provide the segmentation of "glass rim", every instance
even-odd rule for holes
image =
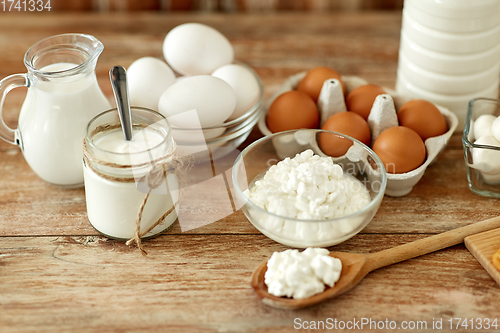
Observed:
[[[167,125],[167,135],[162,139],[160,143],[152,147],[149,147],[145,150],[134,152],[126,152],[122,153],[110,151],[102,148],[96,145],[92,140],[90,129],[94,122],[98,120],[101,117],[114,112],[118,112],[118,108],[113,108],[102,112],[92,118],[87,125],[85,131],[85,141],[91,148],[96,150],[107,154],[111,154],[111,156],[120,156],[140,154],[153,150],[161,146],[166,143],[169,138],[173,142],[171,130],[171,126],[167,119],[161,114],[153,110],[147,108],[141,107],[132,106],[130,110],[137,110],[146,112],[154,115],[159,117],[159,119],[149,125],[162,121]],[[120,126],[118,127],[121,131],[120,121],[118,118],[117,124],[119,124]]]
[[[104,49],[104,45],[95,37],[89,34],[75,33],[68,33],[66,34],[61,34],[48,37],[38,41],[27,50],[24,57],[24,63],[28,70],[37,76],[48,78],[56,78],[81,73],[90,63],[94,62]],[[35,67],[33,63],[31,53],[35,54],[34,49],[47,42],[53,39],[57,39],[59,38],[64,39],[66,38],[71,39],[77,37],[81,37],[88,40],[89,44],[94,48],[93,52],[89,53],[88,58],[81,63],[73,67],[64,70],[56,71],[43,71]]]
[[[372,207],[376,205],[379,200],[382,200],[384,195],[387,184],[387,174],[384,166],[380,158],[374,153],[372,149],[353,137],[337,132],[319,129],[300,129],[298,130],[292,130],[275,133],[271,135],[265,136],[257,140],[245,148],[237,157],[233,165],[232,179],[233,185],[238,195],[246,198],[245,204],[250,204],[252,208],[256,209],[261,212],[268,214],[273,217],[284,219],[296,222],[309,223],[316,223],[335,222],[361,215],[372,209]],[[326,133],[338,135],[359,144],[374,160],[379,168],[382,179],[380,189],[374,198],[370,198],[370,202],[362,208],[352,213],[328,219],[302,219],[284,216],[269,212],[269,211],[257,205],[244,195],[237,181],[238,168],[236,167],[247,153],[257,145],[265,141],[270,141],[275,137],[299,131],[308,131],[318,133]]]

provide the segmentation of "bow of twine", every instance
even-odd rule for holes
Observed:
[[[126,245],[131,245],[134,241],[144,257],[148,254],[144,249],[142,243],[141,238],[163,222],[168,215],[174,211],[180,200],[180,190],[179,192],[178,199],[167,212],[162,215],[156,222],[146,229],[141,231],[141,222],[144,209],[152,190],[157,188],[166,180],[168,175],[171,174],[176,175],[180,184],[185,184],[186,182],[185,177],[194,164],[194,160],[193,156],[187,156],[181,157],[174,155],[172,155],[168,162],[154,164],[151,172],[144,176],[149,189],[139,207],[139,208],[135,223],[135,234],[133,238],[129,239],[126,243]]]

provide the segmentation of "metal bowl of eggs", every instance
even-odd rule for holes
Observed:
[[[381,160],[371,149],[359,141],[348,136],[333,132],[316,129],[300,129],[277,133],[259,139],[243,150],[234,163],[232,173],[232,179],[234,190],[235,205],[242,210],[250,222],[261,232],[268,237],[284,245],[301,248],[310,247],[328,247],[344,241],[359,233],[372,219],[376,213],[382,201],[387,182],[387,175]],[[341,152],[339,146],[345,147]]]
[[[422,100],[412,100],[411,96],[399,94],[392,90],[369,83],[362,78],[351,76],[342,76],[327,67],[318,67],[306,72],[299,73],[290,77],[282,84],[271,98],[265,102],[264,111],[258,123],[260,131],[265,135],[270,135],[281,131],[300,128],[320,128],[345,134],[359,140],[374,150],[386,167],[388,181],[385,194],[396,197],[407,195],[422,177],[427,167],[434,162],[438,154],[446,145],[458,124],[457,116],[444,107]],[[298,116],[287,116],[295,111]]]
[[[488,197],[493,197],[500,198],[500,100],[496,99],[480,98],[476,98],[469,102],[465,126],[462,139],[469,187],[476,194]]]

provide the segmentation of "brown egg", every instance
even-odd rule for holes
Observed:
[[[377,96],[381,94],[387,94],[380,86],[373,84],[367,84],[358,87],[354,89],[347,95],[346,100],[346,104],[347,110],[354,112],[358,114],[367,120],[374,102]]]
[[[297,88],[298,91],[302,91],[309,95],[316,103],[319,96],[324,82],[329,79],[335,79],[339,80],[342,86],[344,92],[346,91],[343,83],[339,74],[334,70],[328,67],[317,67],[309,70],[305,76],[300,82]]]
[[[319,113],[316,105],[312,98],[303,92],[299,91],[289,91],[278,96],[270,106],[267,116],[267,125],[270,131],[274,133],[284,131],[303,128],[318,128],[319,124]]]
[[[386,129],[378,136],[373,145],[373,150],[381,159],[388,173],[403,173],[408,172],[417,168],[424,163],[426,156],[425,146],[419,135],[413,130],[409,128],[401,126],[397,126]]]
[[[419,99],[415,99],[404,104],[399,110],[397,115],[398,115],[399,124],[412,129],[419,134],[423,141],[430,137],[438,136],[444,134],[448,131],[446,120],[439,110],[433,103]]]
[[[371,133],[368,124],[362,117],[355,113],[347,111],[338,113],[332,116],[326,121],[322,127],[322,129],[336,132],[350,136],[362,142],[367,145],[369,145],[371,141]],[[333,136],[322,132],[318,138],[320,147],[325,154],[335,157],[343,156],[352,144],[352,141],[345,138]]]

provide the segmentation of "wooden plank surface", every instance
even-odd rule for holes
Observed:
[[[487,271],[496,282],[500,285],[500,270],[496,268],[493,264],[492,256],[500,249],[500,229],[495,229],[489,231],[467,237],[465,238],[464,242],[467,248]]]
[[[28,167],[19,149],[2,141],[0,145],[0,332],[42,331],[141,331],[150,330],[174,332],[294,332],[294,320],[350,320],[363,317],[375,320],[395,320],[400,326],[404,321],[425,320],[431,329],[433,318],[446,321],[452,318],[496,318],[500,302],[500,288],[462,244],[458,246],[373,272],[356,288],[335,300],[307,309],[291,312],[276,310],[260,304],[249,285],[251,271],[274,252],[287,248],[260,234],[239,211],[214,223],[183,233],[177,223],[164,235],[145,242],[149,256],[144,259],[136,249],[100,236],[89,224],[86,215],[83,189],[65,190],[51,186],[38,179]],[[127,66],[141,56],[161,57],[163,38],[170,29],[181,23],[194,21],[209,24],[227,36],[234,46],[237,58],[253,67],[264,81],[266,98],[291,74],[320,65],[331,66],[344,75],[357,75],[371,82],[394,88],[401,21],[401,13],[368,13],[359,14],[207,15],[186,14],[172,15],[146,13],[134,14],[38,14],[30,15],[0,14],[0,77],[25,71],[22,60],[25,52],[34,42],[54,34],[70,32],[92,33],[105,44],[105,49],[98,62],[96,73],[102,89],[108,97],[112,96],[107,72],[114,65]],[[498,200],[476,196],[468,189],[460,137],[458,133],[410,194],[402,198],[385,197],[376,217],[359,235],[331,249],[366,253],[380,250],[499,215]],[[16,126],[17,113],[26,90],[18,89],[9,93],[5,107],[6,123]],[[243,147],[261,135],[255,129]],[[208,204],[199,211],[213,209]],[[461,327],[453,332],[471,330]]]
[[[89,331],[102,327],[110,327],[114,330],[135,331],[146,329],[164,329],[182,331],[274,332],[291,330],[297,317],[303,320],[334,318],[345,320],[356,318],[390,319],[400,323],[404,320],[432,320],[431,316],[444,318],[485,316],[496,314],[498,293],[494,292],[496,285],[462,246],[455,247],[373,272],[353,290],[331,301],[299,311],[283,311],[261,305],[249,285],[249,278],[254,267],[266,259],[272,251],[282,251],[284,247],[260,235],[193,235],[185,236],[163,235],[147,243],[149,254],[145,259],[122,243],[98,237],[7,237],[2,239],[2,252],[8,251],[2,258],[2,269],[10,274],[0,276],[2,288],[2,323],[16,332],[25,328],[49,331],[78,327]],[[420,238],[418,235],[363,235],[336,247],[344,251],[356,251],[379,250]]]

